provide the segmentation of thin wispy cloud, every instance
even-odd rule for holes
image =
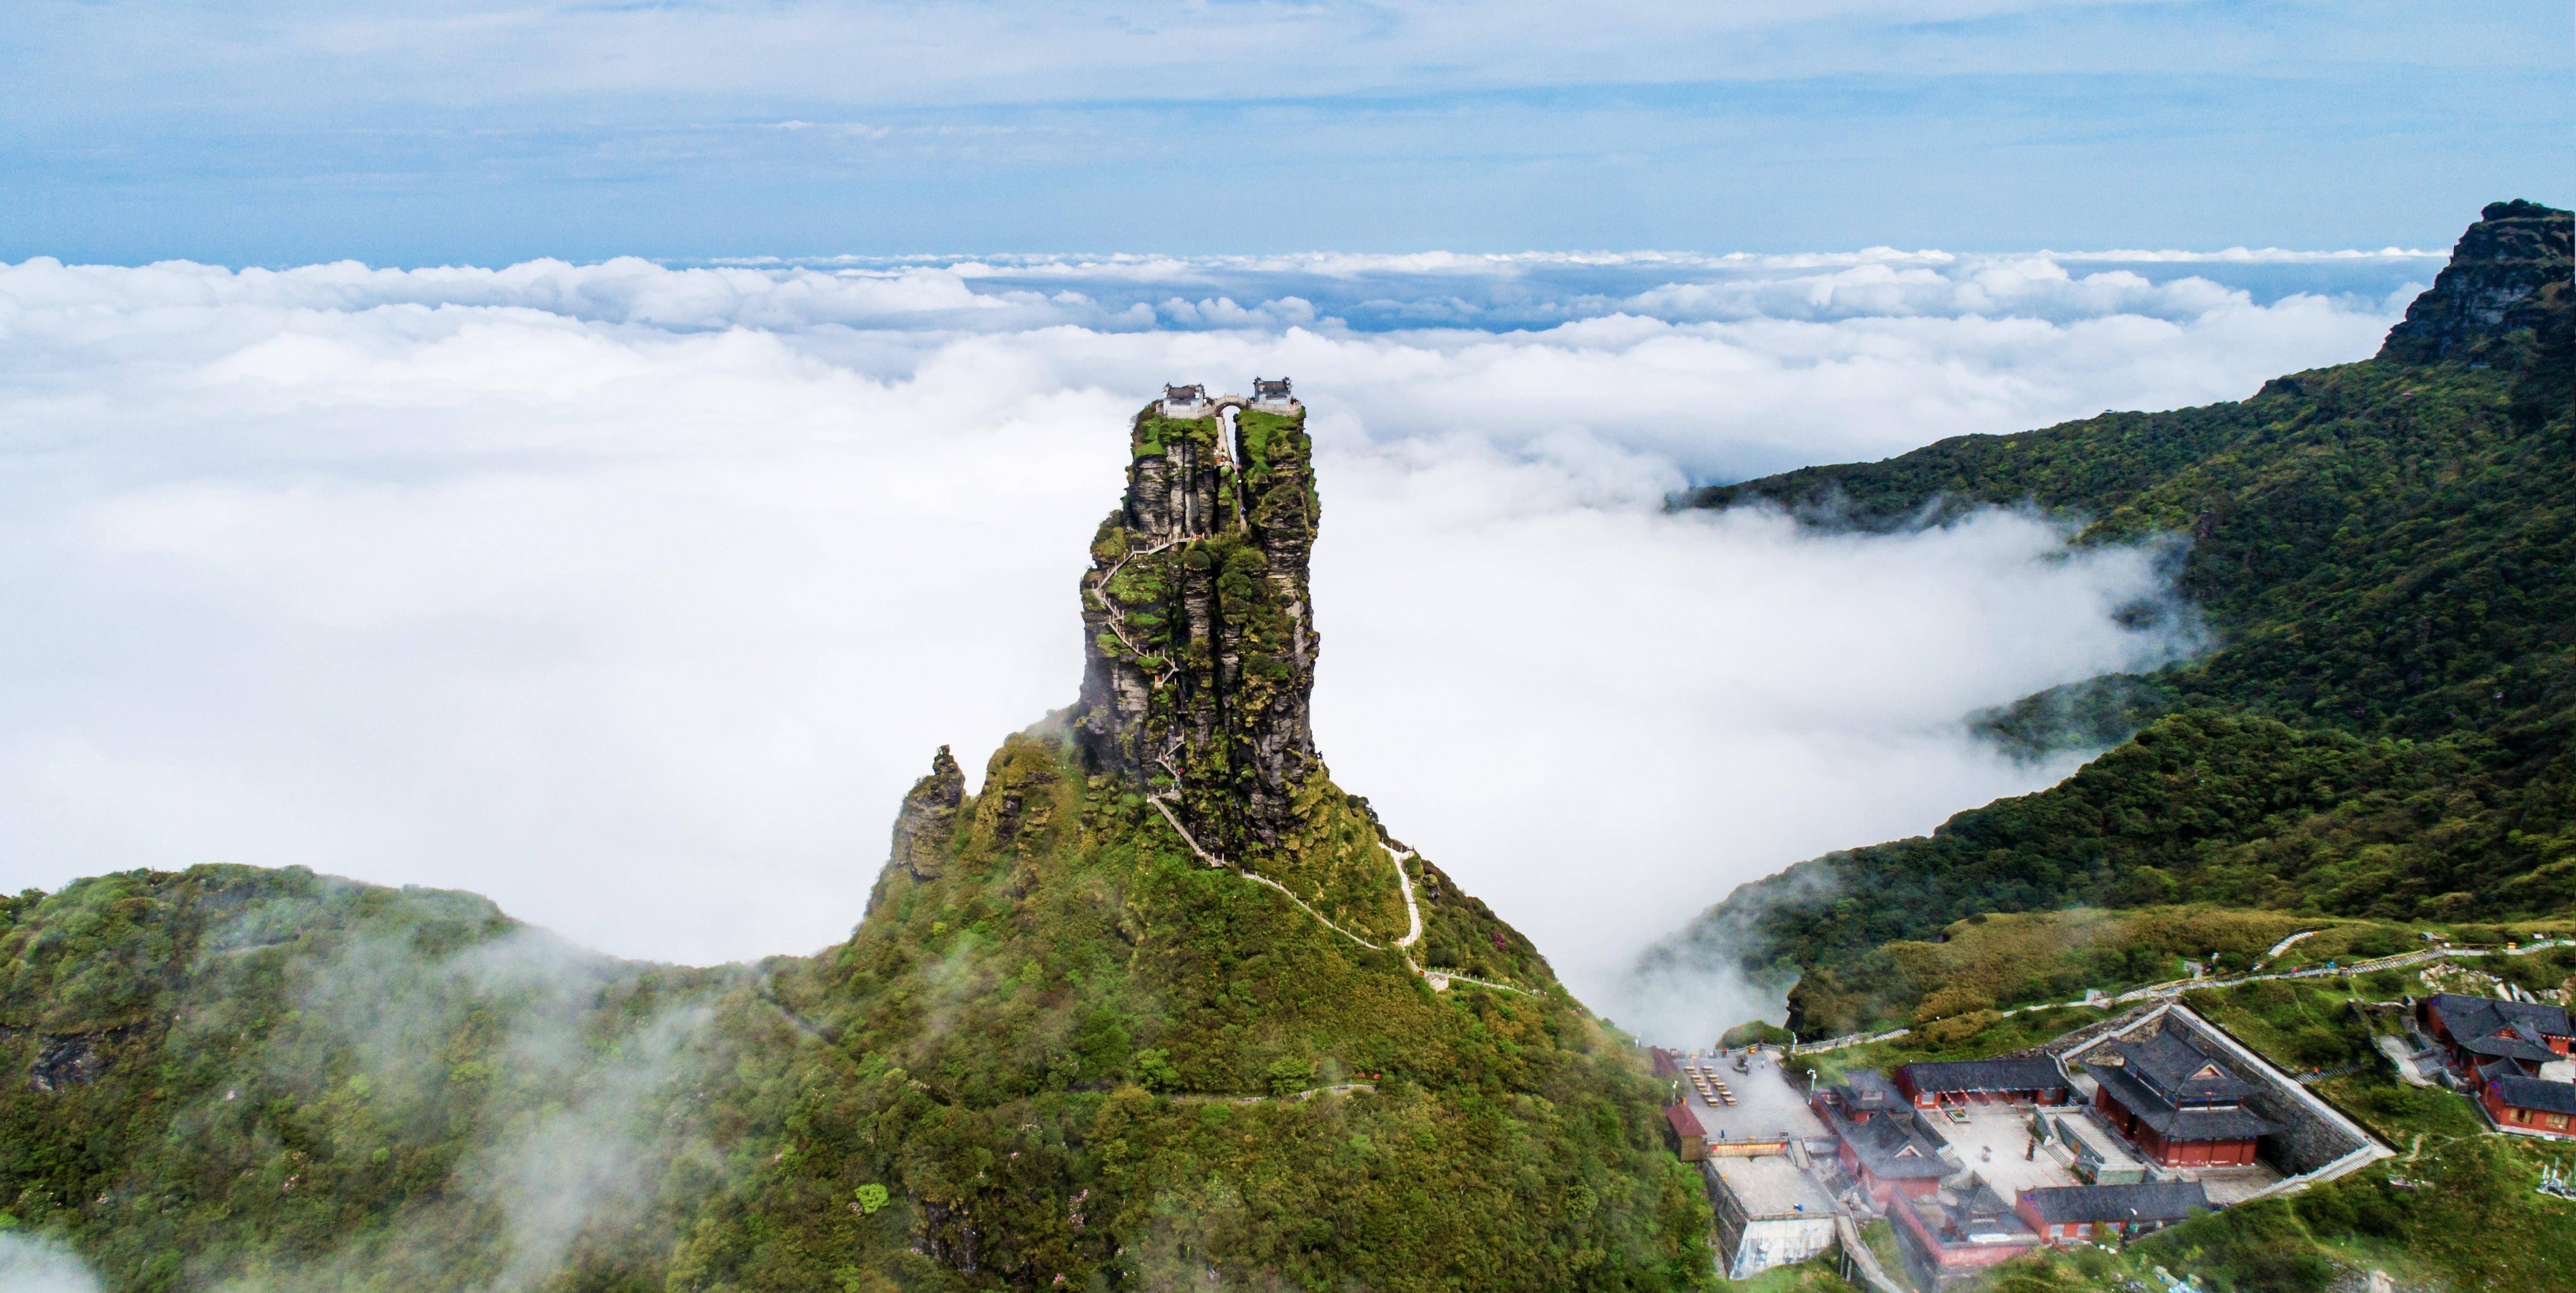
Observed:
[[[738,0],[624,5],[478,0],[425,8],[310,0],[249,8],[184,0],[19,5],[0,40],[0,178],[20,200],[0,237],[0,259],[49,254],[132,263],[172,256],[284,265],[355,255],[400,265],[615,256],[811,256],[1082,248],[1153,252],[1676,247],[1845,250],[1879,242],[1951,246],[2314,247],[2446,244],[2467,211],[2508,194],[2562,201],[2576,122],[2561,7],[2528,0],[2434,7],[2390,1],[2250,7],[2197,0],[2022,0],[1799,4],[1279,3],[1032,4]]]

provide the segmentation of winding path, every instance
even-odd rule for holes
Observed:
[[[1380,840],[1380,844],[1393,862],[1408,915],[1408,932],[1389,947],[1341,927],[1277,881],[1242,869],[1201,847],[1170,807],[1167,795],[1150,793],[1146,796],[1203,865],[1227,871],[1276,891],[1327,928],[1372,951],[1398,950],[1410,972],[1423,979],[1436,991],[1446,991],[1451,982],[1465,982],[1500,991],[1533,997],[1543,995],[1530,989],[1443,970],[1428,969],[1415,962],[1409,950],[1425,933],[1414,888],[1404,863],[1419,856]]]
[[[1445,992],[1453,981],[1472,983],[1491,989],[1529,996],[1544,995],[1529,989],[1419,965],[1408,951],[1424,936],[1424,924],[1406,864],[1418,855],[1380,840],[1394,864],[1408,918],[1408,932],[1392,944],[1412,974],[1422,978],[1436,991]],[[1391,949],[1340,926],[1275,880],[1245,870],[1208,851],[1191,836],[1169,804],[1173,793],[1149,791],[1146,796],[1201,863],[1275,890],[1327,928],[1368,949],[1379,952]],[[1134,559],[1161,553],[1190,539],[1176,536],[1152,547],[1128,550],[1085,590],[1104,610],[1104,623],[1129,654],[1139,661],[1151,657],[1127,633],[1123,610],[1109,591],[1110,582]],[[1238,410],[1248,406],[1241,396],[1227,395],[1215,400],[1220,421],[1219,460],[1231,467],[1228,442],[1241,434],[1223,421],[1222,412],[1230,406]],[[1175,760],[1183,739],[1176,726],[1170,746],[1153,757],[1177,786],[1184,780]],[[1164,669],[1149,681],[1160,692],[1178,672],[1178,663],[1166,657]],[[1237,519],[1244,518],[1237,467]]]
[[[1232,1096],[1208,1093],[1186,1093],[1165,1097],[1177,1103],[1205,1103],[1252,1104],[1272,1102],[1303,1102],[1320,1095],[1340,1095],[1362,1090],[1374,1092],[1378,1090],[1377,1084],[1370,1082],[1351,1082],[1312,1088],[1284,1095]]]
[[[2255,982],[2351,976],[2460,957],[2523,956],[2558,946],[2576,946],[2576,939],[2537,939],[2515,947],[2443,947],[2340,965],[2315,966],[2297,970],[2246,974],[2231,978],[2201,978],[2170,981],[2134,989],[2101,1000],[2037,1003],[1994,1012],[2000,1018],[2031,1011],[2083,1006],[2103,1008],[2159,999],[2178,998],[2186,992],[2214,988],[2230,988]],[[1808,1054],[1908,1036],[1911,1029],[1900,1028],[1876,1034],[1855,1034],[1809,1043],[1792,1043],[1793,1054]],[[2287,940],[2275,953],[2287,947]]]

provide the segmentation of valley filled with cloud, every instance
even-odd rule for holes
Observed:
[[[1967,737],[1967,713],[2107,670],[2145,668],[2206,646],[2185,607],[2132,629],[2120,611],[2169,599],[2161,548],[2066,550],[2067,520],[2005,510],[1892,537],[1820,534],[1773,514],[1668,511],[1675,490],[1813,463],[1884,457],[1951,435],[2009,432],[2103,411],[2242,399],[2273,374],[2364,357],[2439,259],[2399,250],[2347,253],[1498,257],[1053,258],[422,269],[0,266],[0,542],[0,812],[14,839],[0,885],[49,887],[97,871],[232,861],[482,892],[523,918],[610,953],[702,963],[822,947],[856,923],[900,795],[944,742],[975,772],[999,738],[1074,700],[1082,661],[1074,590],[1093,528],[1119,497],[1128,416],[1168,379],[1244,390],[1253,376],[1291,375],[1311,410],[1326,517],[1313,575],[1324,642],[1315,721],[1336,778],[1551,955],[1577,992],[1605,993],[1628,954],[1748,879],[1826,850],[1925,831],[1955,810],[2051,783],[2075,763],[2016,764]]]

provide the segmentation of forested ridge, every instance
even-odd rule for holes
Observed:
[[[1976,505],[2031,505],[2081,520],[2077,543],[2157,540],[2174,544],[2180,588],[2205,616],[2215,650],[2146,678],[2112,678],[2033,698],[1982,722],[2003,741],[2024,746],[2136,731],[2061,786],[1957,815],[1931,836],[1832,854],[1737,890],[1664,953],[1745,962],[1773,976],[1798,976],[1793,1024],[1813,1035],[1904,1016],[1925,994],[1882,950],[1980,912],[2201,901],[2255,908],[2405,919],[2506,921],[2576,911],[2576,492],[2567,212],[2499,202],[2465,236],[2451,264],[2373,359],[2276,379],[2246,401],[2159,413],[2114,413],[2025,434],[1957,437],[1884,462],[1814,468],[1695,493],[1691,506],[1783,506],[1815,526],[1885,529],[1934,524]]]

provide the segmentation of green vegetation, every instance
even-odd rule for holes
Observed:
[[[2114,413],[2023,435],[1958,437],[1885,462],[1811,469],[1699,493],[1694,504],[1785,506],[1815,525],[1888,529],[1936,522],[1977,504],[2029,504],[2084,520],[2078,543],[2157,541],[2172,544],[2181,583],[2221,644],[2205,658],[2142,678],[2113,678],[2033,698],[1976,722],[2008,748],[2032,751],[2134,735],[2055,788],[1958,815],[1930,836],[1829,855],[1739,890],[1683,936],[1677,955],[1737,959],[1773,981],[1795,980],[1792,1026],[1809,1037],[1914,1019],[1931,986],[1901,945],[1932,942],[1980,913],[2199,905],[2425,925],[2549,921],[2576,911],[2576,625],[2576,399],[2564,212],[2499,205],[2463,242],[2462,256],[2425,301],[2438,306],[2483,268],[2471,254],[2509,234],[2510,270],[2542,285],[2499,326],[2456,329],[2442,345],[2396,344],[2380,358],[2276,380],[2248,401],[2163,413]],[[1983,994],[2005,1002],[2066,985],[1980,984],[1931,1009],[1937,1018]],[[2075,977],[2146,977],[2150,967],[2098,965]]]
[[[1128,669],[1141,703],[1116,711],[1108,691],[1000,745],[975,795],[946,748],[905,799],[863,923],[824,954],[702,971],[618,962],[564,947],[475,898],[228,867],[108,876],[0,902],[0,1055],[21,1079],[0,1086],[0,1229],[29,1228],[75,1247],[118,1289],[548,1290],[557,1293],[1075,1289],[1651,1290],[1711,1284],[1708,1205],[1699,1177],[1665,1149],[1658,1097],[1633,1045],[1577,1007],[1530,944],[1427,860],[1413,859],[1425,964],[1512,985],[1435,990],[1391,946],[1409,927],[1397,859],[1368,803],[1331,783],[1303,730],[1315,639],[1302,619],[1304,554],[1318,513],[1296,420],[1242,415],[1250,471],[1210,468],[1216,422],[1139,421],[1135,478],[1218,524],[1181,543],[1161,523],[1103,526],[1086,603],[1099,666]],[[1211,867],[1174,828],[1170,809],[1229,861]]]
[[[1695,1177],[1662,1148],[1656,1101],[1627,1044],[1574,1009],[1535,961],[1509,966],[1549,990],[1532,998],[1462,986],[1437,995],[1393,957],[1357,947],[1266,889],[1195,862],[1156,812],[1114,779],[1087,776],[1061,737],[1014,736],[949,822],[935,879],[890,865],[870,917],[849,943],[819,957],[700,972],[615,962],[556,946],[477,899],[238,868],[113,875],[10,901],[0,933],[0,1046],[21,1074],[74,1038],[104,1062],[86,1080],[0,1089],[0,1199],[16,1222],[67,1238],[120,1288],[161,1289],[253,1276],[277,1286],[479,1287],[514,1264],[563,1272],[558,1288],[940,1288],[1181,1286],[1213,1268],[1226,1280],[1327,1288],[1665,1288],[1707,1281],[1706,1205]],[[1443,918],[1489,947],[1500,925],[1447,890]],[[1366,1072],[1374,1090],[1299,1097]],[[579,1205],[541,1225],[528,1210],[571,1195]]]
[[[1829,1260],[1819,1259],[1770,1269],[1744,1281],[1733,1281],[1725,1286],[1732,1293],[1853,1293],[1855,1286],[1841,1279],[1835,1272]]]

